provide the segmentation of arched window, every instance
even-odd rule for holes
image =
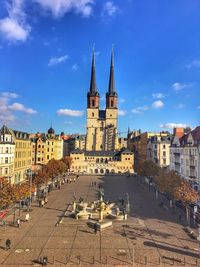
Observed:
[[[96,100],[92,99],[92,107],[95,107],[95,101]]]
[[[115,106],[114,105],[114,103],[112,99],[111,101],[111,107]]]
[[[92,117],[94,117],[94,112],[92,112]]]

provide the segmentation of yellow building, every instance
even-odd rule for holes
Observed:
[[[123,151],[84,151],[77,149],[70,154],[70,156],[72,159],[72,165],[70,170],[74,173],[100,174],[103,175],[111,173],[130,173],[130,174],[134,173],[133,165],[134,163],[134,156],[132,152],[130,150],[126,149]]]
[[[15,148],[14,167],[14,183],[20,183],[25,181],[26,179],[27,181],[27,170],[31,169],[31,142],[29,134],[25,132],[17,131],[13,130],[13,132],[15,140]]]
[[[48,130],[47,134],[43,133],[31,134],[32,148],[32,164],[34,168],[38,168],[36,167],[39,166],[46,164],[52,159],[58,160],[62,158],[63,156],[63,140],[60,135],[55,134],[55,132],[52,127]]]
[[[114,77],[114,56],[112,50],[109,83],[108,90],[106,93],[106,106],[105,110],[100,110],[99,105],[100,96],[97,89],[96,80],[96,74],[94,52],[93,50],[92,62],[92,66],[90,88],[87,97],[87,129],[85,149],[76,149],[69,154],[72,159],[72,162],[70,171],[76,173],[98,174],[119,173],[134,173],[133,162],[134,164],[134,153],[127,149],[123,149],[119,150],[117,131],[118,109],[117,105],[118,95],[116,91]]]

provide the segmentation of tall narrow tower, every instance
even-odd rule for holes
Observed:
[[[112,49],[111,57],[110,72],[109,82],[108,91],[106,94],[106,150],[114,150],[118,149],[117,128],[117,122],[118,112],[117,103],[118,97],[115,86],[114,73],[114,50]]]
[[[94,50],[93,48],[92,55],[92,63],[91,76],[90,87],[89,91],[87,95],[87,128],[86,145],[86,149],[87,151],[96,150],[96,121],[98,120],[99,114],[99,95],[96,82],[96,74],[95,59],[95,55]]]

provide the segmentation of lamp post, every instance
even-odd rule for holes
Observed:
[[[32,169],[28,169],[27,172],[29,179],[30,188],[28,189],[30,189],[29,192],[29,210],[31,208],[32,194]]]

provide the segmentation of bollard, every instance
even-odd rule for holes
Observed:
[[[159,256],[158,261],[158,265],[162,264],[161,263],[161,258]]]
[[[93,255],[93,264],[95,264],[95,260]]]
[[[53,256],[53,266],[55,263],[55,256]]]
[[[145,265],[147,265],[147,256],[145,256]]]
[[[78,260],[78,261],[79,266],[81,261],[81,256],[79,256],[81,255],[77,256]]]
[[[184,265],[186,265],[186,261],[184,256],[183,266]]]

